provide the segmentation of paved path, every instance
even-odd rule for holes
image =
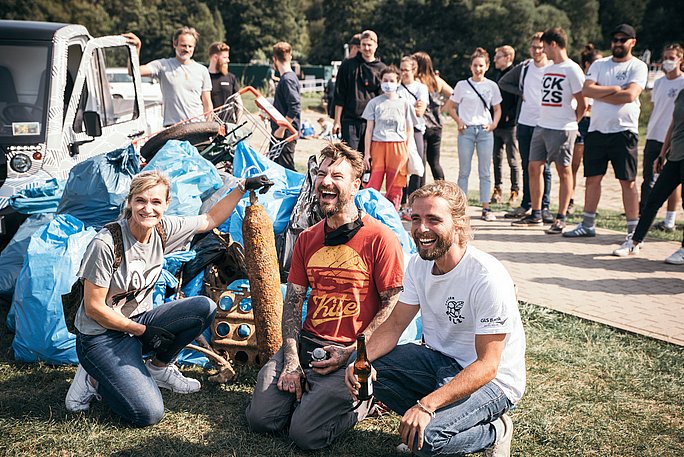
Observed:
[[[489,223],[479,220],[480,208],[470,207],[469,212],[475,232],[474,244],[481,249],[492,254],[504,263],[516,283],[519,299],[528,302],[676,344],[684,347],[684,266],[668,265],[662,261],[679,247],[679,243],[647,239],[639,257],[617,258],[610,254],[624,239],[624,234],[613,231],[598,229],[596,237],[574,240],[544,233],[541,228],[515,228],[510,226],[510,221],[502,219]]]

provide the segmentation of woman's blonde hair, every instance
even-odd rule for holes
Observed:
[[[121,219],[129,219],[132,215],[132,211],[130,207],[130,203],[133,197],[142,193],[160,184],[164,185],[166,188],[166,202],[170,201],[170,180],[164,173],[158,170],[152,170],[148,171],[144,171],[134,177],[130,185],[129,193],[126,199],[125,205],[122,211]]]

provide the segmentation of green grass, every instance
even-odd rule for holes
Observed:
[[[521,302],[520,308],[527,335],[527,392],[512,414],[515,426],[512,454],[518,456],[680,456],[684,441],[684,384],[684,360],[682,348]],[[363,421],[325,451],[306,453],[299,451],[283,436],[258,435],[248,432],[243,413],[255,382],[256,368],[239,366],[237,381],[226,385],[215,385],[206,381],[206,375],[198,368],[187,369],[188,375],[203,379],[203,388],[199,393],[186,396],[163,392],[167,414],[160,424],[144,429],[131,428],[122,423],[101,403],[95,403],[88,414],[70,415],[64,409],[63,400],[75,368],[12,362],[10,346],[12,335],[0,328],[0,455],[40,455],[259,456],[390,456],[399,441],[397,433],[398,417],[392,414]],[[4,322],[7,310],[2,304],[0,316]]]

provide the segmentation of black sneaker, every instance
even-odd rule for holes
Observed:
[[[548,224],[549,224],[553,223],[555,219],[554,217],[548,208],[544,208],[543,210],[542,208],[542,219],[543,223]]]
[[[531,210],[527,209],[526,209],[521,206],[514,209],[506,213],[505,212],[504,218],[507,219],[518,219],[524,217]]]
[[[673,233],[675,230],[675,226],[669,226],[665,224],[665,221],[660,221],[660,222],[653,225],[652,228],[657,230],[660,231],[668,233]]]
[[[516,227],[520,227],[539,226],[543,225],[543,222],[541,218],[537,218],[532,215],[529,215],[519,220],[512,222],[511,225]]]
[[[550,227],[546,230],[545,231],[546,234],[562,234],[563,230],[566,226],[566,222],[561,220],[557,219],[556,219]]]

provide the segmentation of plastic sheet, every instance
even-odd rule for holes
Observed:
[[[156,153],[144,170],[159,170],[165,173],[171,181],[171,203],[165,215],[186,216],[199,215],[202,204],[202,198],[208,196],[222,186],[223,181],[213,164],[201,156],[196,148],[186,141],[170,140]]]
[[[12,307],[16,328],[12,346],[17,360],[32,362],[42,361],[57,364],[74,364],[78,362],[75,349],[75,336],[68,332],[64,320],[61,295],[67,293],[76,279],[76,275],[86,248],[97,232],[92,228],[86,228],[82,222],[69,214],[55,215],[55,219],[32,236],[28,247],[27,256],[19,276],[12,303]]]
[[[66,180],[49,179],[44,185],[34,188],[23,189],[11,197],[9,202],[13,209],[22,214],[31,214],[54,213],[57,209],[65,188]]]
[[[72,168],[57,210],[61,214],[69,214],[79,219],[88,227],[93,226],[99,229],[106,224],[117,219],[121,211],[122,206],[128,194],[132,177],[140,171],[138,157],[132,145],[131,146],[93,157],[76,165]]]

